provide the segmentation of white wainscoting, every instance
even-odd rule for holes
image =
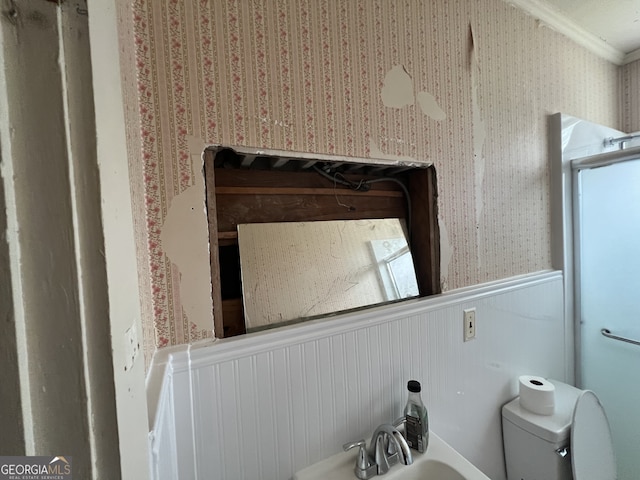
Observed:
[[[295,471],[340,451],[343,443],[365,437],[380,423],[390,422],[400,416],[406,400],[406,381],[415,378],[423,383],[423,398],[429,409],[431,428],[494,480],[505,480],[500,407],[517,395],[517,376],[533,374],[565,381],[565,331],[561,272],[544,272],[459,290],[437,296],[236,338],[157,351],[148,379],[151,463],[154,480],[232,479],[289,479]],[[463,309],[476,307],[477,339],[463,343]]]

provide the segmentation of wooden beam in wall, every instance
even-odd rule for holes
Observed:
[[[382,182],[374,184],[369,191],[355,191],[339,184],[335,185],[330,181],[316,173],[233,169],[225,169],[217,168],[216,173],[216,201],[218,228],[220,232],[234,232],[238,224],[249,223],[343,220],[375,218],[406,218],[406,211],[404,195],[397,185],[391,182]],[[362,176],[352,177],[360,181]]]
[[[216,209],[216,196],[215,189],[207,187],[215,185],[215,176],[214,159],[215,155],[213,151],[206,150],[204,154],[204,164],[206,192],[206,206],[208,214],[210,255],[210,265],[212,288],[212,293],[214,324],[214,335],[218,338],[224,338],[224,324],[222,303],[221,290],[219,251],[218,228]]]
[[[437,183],[435,167],[431,166],[426,169],[417,169],[410,173],[409,180],[409,190],[412,207],[411,224],[411,245],[420,295],[431,295],[441,293],[440,276],[440,256],[437,199]],[[419,250],[420,254],[416,254]]]
[[[363,192],[350,189],[340,189],[338,193],[332,188],[315,188],[293,187],[229,187],[217,186],[215,192],[219,195],[326,195],[333,196],[337,195],[344,196],[392,197],[403,197],[402,191],[382,190],[371,190],[367,192]]]

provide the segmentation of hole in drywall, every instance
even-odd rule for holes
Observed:
[[[240,250],[238,244],[238,225],[261,223],[281,223],[336,222],[381,219],[400,219],[407,224],[410,238],[409,246],[415,252],[413,260],[420,297],[440,292],[440,264],[438,238],[436,179],[434,167],[424,163],[407,163],[397,160],[370,160],[292,152],[255,150],[220,146],[205,151],[205,179],[210,245],[212,290],[215,332],[219,338],[245,333],[246,326],[243,284],[240,272]],[[259,262],[279,272],[295,264],[310,272],[320,271],[321,267],[308,265],[303,261],[286,263],[278,259],[278,263]],[[301,314],[295,321],[312,318],[314,314],[300,307]],[[269,326],[290,321],[282,315],[282,319],[274,317],[273,324],[269,319]],[[273,282],[273,275],[265,274],[263,282]],[[339,284],[340,277],[335,282],[327,281],[328,286]],[[295,302],[300,299],[293,295],[289,301]]]

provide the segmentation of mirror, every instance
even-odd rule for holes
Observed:
[[[238,224],[238,238],[246,330],[254,331],[285,323],[291,323],[332,313],[419,296],[414,266],[403,223],[398,219],[370,219],[304,222]]]

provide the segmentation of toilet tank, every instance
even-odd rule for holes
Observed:
[[[521,407],[518,397],[502,407],[503,439],[508,480],[572,480],[571,461],[569,450],[572,415],[576,401],[582,391],[576,388],[558,381],[550,380],[555,385],[555,411],[553,415],[541,415],[535,414]]]

